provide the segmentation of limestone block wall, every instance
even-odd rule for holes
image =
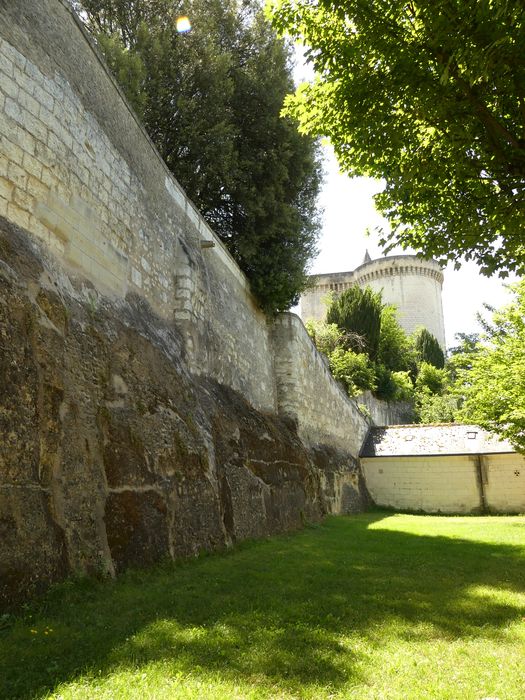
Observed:
[[[15,0],[0,3],[0,214],[29,231],[56,253],[69,269],[92,281],[100,292],[119,298],[135,292],[146,299],[156,313],[166,319],[174,319],[185,333],[187,360],[194,372],[208,375],[242,392],[255,407],[275,411],[276,402],[269,334],[264,315],[257,309],[244,276],[169,172],[64,0],[43,0],[37,3]]]
[[[398,457],[360,458],[367,487],[373,500],[377,505],[402,510],[467,514],[482,511],[485,507],[491,513],[525,513],[525,458],[517,453],[507,454],[467,455],[447,455],[416,457]],[[481,485],[478,459],[481,459]]]
[[[367,409],[372,419],[373,423],[379,426],[408,424],[412,422],[414,418],[414,406],[408,402],[388,402],[380,400],[374,397],[371,392],[367,391],[356,398],[358,405]]]
[[[372,421],[359,408],[355,401],[350,400],[342,388],[330,374],[326,358],[318,352],[299,317],[292,313],[285,313],[277,318],[272,329],[278,408],[279,414],[295,427],[301,440],[313,451],[318,468],[327,511],[333,513],[345,513],[359,511],[368,504],[367,493],[362,477],[357,456],[365,436]]]
[[[432,457],[383,457],[379,459],[362,458],[361,462],[365,478],[371,497],[377,505],[403,510],[451,513],[464,513],[477,512],[480,508],[480,497],[476,475],[476,458],[472,456],[462,456]]]
[[[8,421],[0,429],[0,522],[5,555],[0,563],[0,601],[75,572],[88,573],[101,567],[110,574],[133,564],[225,545],[234,540],[290,529],[324,514],[362,510],[368,499],[356,456],[369,423],[332,379],[299,320],[279,319],[274,332],[252,297],[247,280],[165,166],[66,0],[0,0],[0,278],[2,306],[0,360],[16,369],[4,379]],[[32,460],[18,457],[21,448],[29,450]],[[22,415],[29,400],[29,420]]]
[[[279,413],[297,421],[300,435],[310,444],[329,442],[336,447],[347,450],[352,454],[358,454],[371,421],[360,411],[356,402],[349,400],[343,389],[331,376],[326,359],[316,350],[299,317],[291,313],[281,314],[274,325],[273,334],[275,353],[275,368]]]

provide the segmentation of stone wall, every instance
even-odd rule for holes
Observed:
[[[355,399],[362,412],[368,413],[373,423],[379,426],[407,424],[412,423],[414,419],[414,405],[409,402],[388,402],[380,400],[374,397],[370,391],[366,391]]]
[[[317,351],[298,316],[291,314],[281,314],[274,324],[273,333],[275,352],[275,368],[279,413],[297,422],[299,433],[304,440],[310,444],[329,442],[336,447],[349,450],[353,454],[358,454],[370,423],[354,401],[349,401],[343,389],[331,376],[326,358]]]
[[[329,273],[313,276],[313,285],[302,294],[300,300],[300,315],[303,321],[314,320],[325,320],[328,308],[332,298],[338,296],[342,292],[351,287],[354,283],[353,271],[345,271],[347,272]]]
[[[328,443],[357,455],[370,425],[392,425],[410,423],[413,418],[413,408],[410,403],[400,402],[390,403],[376,399],[370,392],[363,393],[354,400],[349,400],[343,387],[331,375],[327,358],[317,351],[300,318],[292,313],[280,314],[273,325],[272,332],[275,357],[275,369],[278,409],[280,414],[288,417],[297,423],[300,435],[309,444]]]
[[[486,501],[491,512],[504,513],[525,513],[525,458],[521,455],[513,453],[511,454],[500,454],[490,455],[483,458],[482,467],[485,478],[484,488]]]
[[[410,511],[456,513],[480,512],[480,496],[476,478],[475,456],[449,456],[442,458],[421,456],[423,457],[384,457],[373,459],[362,458],[361,462],[367,485],[374,503],[378,506]]]
[[[294,429],[277,416],[256,411],[240,394],[214,380],[190,373],[184,359],[183,340],[176,327],[153,313],[151,307],[136,294],[119,301],[98,294],[92,284],[68,274],[29,236],[0,217],[0,586],[0,609],[69,574],[114,574],[131,565],[142,566],[165,557],[175,557],[223,547],[235,541],[301,527],[305,521],[317,521],[337,500],[332,473],[338,465],[332,456],[326,468],[322,461],[327,452],[306,447]],[[356,508],[360,503],[360,484],[356,478],[352,498],[339,505]],[[357,470],[353,462],[345,471]]]
[[[272,332],[273,336],[275,371],[279,414],[295,427],[303,442],[313,448],[321,468],[321,478],[328,511],[332,513],[350,512],[362,509],[367,503],[366,489],[362,481],[357,456],[372,420],[358,408],[357,402],[349,400],[343,389],[331,376],[326,358],[316,350],[299,317],[291,313],[279,315],[274,324]]]
[[[2,390],[0,396],[0,606],[19,600],[48,583],[72,573],[115,573],[128,566],[225,546],[234,541],[295,528],[328,512],[353,512],[368,504],[356,454],[369,423],[333,380],[297,317],[285,315],[272,327],[255,304],[246,279],[165,166],[65,1],[0,0],[0,353]]]
[[[34,3],[16,0],[0,3],[0,213],[46,243],[70,269],[82,274],[104,292],[122,299],[129,292],[140,293],[164,319],[176,318],[184,332],[185,347],[191,368],[239,390],[258,408],[275,410],[275,389],[271,381],[272,367],[267,324],[250,295],[248,283],[223,245],[214,235],[165,166],[65,2],[50,0]],[[214,247],[200,247],[210,241]]]

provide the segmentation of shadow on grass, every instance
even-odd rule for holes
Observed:
[[[275,687],[276,683],[292,692],[311,685],[329,685],[335,689],[350,680],[359,683],[358,653],[340,642],[344,636],[369,636],[372,645],[374,630],[391,621],[405,640],[473,637],[500,639],[508,625],[524,613],[490,592],[524,592],[524,547],[368,528],[383,517],[376,513],[362,516],[330,519],[323,525],[295,535],[246,544],[228,554],[206,557],[188,563],[161,566],[149,571],[130,571],[115,583],[75,582],[56,587],[33,609],[0,634],[0,698],[38,698],[61,683],[74,680],[80,673],[108,674],[117,669],[136,668],[158,661],[165,663],[168,673],[217,673],[234,682],[255,680],[259,686]]]

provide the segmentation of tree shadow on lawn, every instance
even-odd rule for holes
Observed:
[[[246,544],[225,555],[216,555],[177,565],[163,565],[153,570],[129,572],[115,582],[70,582],[54,588],[33,611],[0,634],[0,698],[34,698],[85,673],[106,675],[118,669],[137,668],[158,661],[166,664],[167,673],[219,674],[224,680],[254,682],[260,687],[275,688],[276,683],[294,693],[312,684],[339,687],[346,682],[361,682],[356,666],[360,656],[340,642],[345,635],[378,638],[373,632],[389,621],[397,625],[395,634],[404,640],[473,638],[503,639],[503,629],[524,614],[517,606],[486,597],[486,591],[525,592],[525,553],[522,547],[412,534],[393,530],[369,529],[369,525],[385,516],[370,514],[363,516],[330,519],[323,525],[295,535]]]

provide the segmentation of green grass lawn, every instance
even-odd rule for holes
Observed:
[[[108,699],[251,698],[345,698],[399,700],[434,698],[441,700],[525,699],[525,517],[433,517],[373,513],[359,516],[330,518],[322,525],[296,534],[242,545],[231,552],[146,571],[129,572],[115,582],[71,582],[54,588],[45,598],[18,618],[5,620],[0,635],[0,698]]]

